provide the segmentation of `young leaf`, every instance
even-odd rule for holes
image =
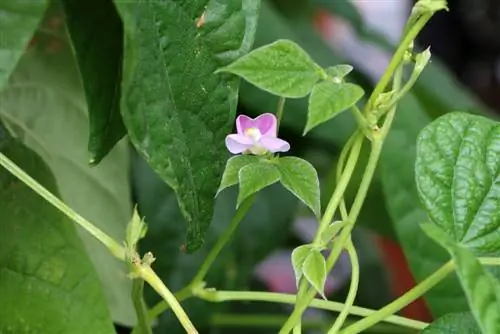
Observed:
[[[297,286],[298,288],[299,281],[303,274],[303,266],[305,261],[308,256],[313,250],[311,246],[312,245],[303,245],[296,247],[292,252],[291,257],[292,265],[294,270],[296,281]]]
[[[98,164],[126,133],[119,109],[123,45],[123,26],[112,0],[96,0],[82,1],[62,0],[62,4],[70,36],[78,63],[87,102],[89,115],[89,138],[88,147],[91,164]]]
[[[352,72],[353,68],[351,65],[345,64],[341,64],[326,68],[326,73],[333,78],[337,78],[341,80],[350,73]]]
[[[313,249],[309,254],[305,260],[302,267],[303,274],[304,276],[318,293],[324,298],[327,299],[324,295],[324,287],[326,280],[327,273],[326,270],[326,262],[324,257],[319,250]]]
[[[465,333],[470,334],[481,334],[481,332],[474,317],[468,312],[462,312],[460,313],[451,313],[443,316],[436,320],[422,331],[422,334],[461,334]]]
[[[259,162],[260,157],[252,155],[239,155],[231,157],[227,162],[222,178],[221,183],[217,192],[217,195],[223,190],[236,184],[238,184],[239,180],[238,178],[238,174],[241,168],[247,165]]]
[[[423,230],[437,243],[442,246],[450,252],[456,265],[456,271],[463,288],[466,294],[472,312],[477,322],[483,333],[500,333],[500,282],[485,270],[472,251],[463,246],[456,243],[450,238],[449,234],[434,224],[430,223],[422,224]]]
[[[260,1],[229,0],[224,2],[200,0],[196,1],[185,1],[182,5],[174,1],[128,2],[114,1],[123,20],[125,32],[124,71],[122,102],[122,114],[132,143],[162,178],[174,177],[178,201],[187,223],[187,250],[191,252],[199,248],[203,243],[205,233],[212,219],[215,197],[228,155],[223,138],[230,132],[236,108],[238,79],[232,76],[214,75],[214,71],[247,53],[252,46]],[[167,164],[170,171],[166,175]],[[202,17],[203,21],[193,19]]]
[[[37,52],[30,52],[23,57],[12,76],[11,81],[0,94],[0,118],[8,129],[26,146],[39,155],[49,167],[55,177],[62,200],[84,217],[98,226],[116,240],[125,240],[125,231],[132,212],[132,207],[130,197],[128,144],[123,141],[96,167],[89,166],[86,146],[88,130],[88,121],[84,95],[76,75],[76,64],[68,48],[46,58]],[[109,309],[114,322],[133,327],[136,318],[131,298],[131,280],[125,276],[126,268],[122,261],[118,260],[92,236],[81,228],[76,228],[80,236],[101,280],[108,303]],[[64,132],[60,129],[72,129]]]
[[[236,61],[228,66],[218,70],[235,74],[261,89],[276,95],[288,98],[300,98],[309,94],[314,85],[323,75],[323,69],[313,61],[307,53],[294,42],[287,40],[279,40],[275,42],[256,49]]]
[[[314,167],[308,162],[302,159],[295,157],[283,157],[278,160],[277,166],[281,175],[280,180],[283,186],[310,208],[317,217],[321,215],[319,182],[317,173]]]
[[[34,0],[32,1],[2,1],[0,4],[0,11],[2,15],[0,22],[1,39],[0,40],[0,90],[4,87],[14,69],[24,52],[34,34],[35,31],[43,17],[48,4],[48,0]]]
[[[237,207],[243,203],[243,201],[251,195],[256,193],[264,188],[277,182],[280,180],[280,173],[274,164],[264,161],[250,164],[243,167],[239,170],[239,192],[237,202]]]
[[[321,237],[322,241],[326,243],[330,242],[339,232],[343,227],[345,225],[344,222],[338,221],[336,221],[332,223],[322,232]]]
[[[315,85],[309,98],[307,123],[304,130],[304,135],[313,128],[320,124],[330,120],[341,112],[351,107],[365,94],[361,87],[351,83],[335,83],[331,81],[324,81]]]
[[[451,113],[437,119],[422,131],[417,141],[416,180],[420,197],[432,220],[452,237],[454,241],[473,249],[476,254],[487,254],[494,250],[499,251],[500,236],[497,232],[500,225],[500,169],[500,124],[483,117],[462,113]]]
[[[2,215],[0,222],[0,294],[2,302],[0,309],[0,333],[73,333],[78,334],[97,333],[110,334],[115,332],[100,282],[93,266],[89,259],[77,234],[74,223],[67,218],[50,204],[2,167],[0,171],[0,211]],[[11,141],[4,145],[0,144],[0,150],[31,176],[51,191],[56,192],[56,183],[42,159],[19,143]]]

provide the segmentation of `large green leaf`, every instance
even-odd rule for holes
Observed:
[[[126,133],[119,108],[123,44],[123,26],[112,0],[98,0],[84,1],[62,0],[66,21],[80,71],[83,86],[85,90],[89,116],[89,142],[88,147],[90,155],[90,163],[97,164],[103,158]]]
[[[420,197],[432,221],[451,235],[454,241],[474,250],[477,255],[500,254],[500,237],[498,230],[500,223],[500,124],[484,117],[461,113],[451,113],[437,119],[423,130],[419,136],[417,146],[417,158],[415,166],[417,185]]]
[[[449,259],[448,255],[438,246],[420,229],[419,224],[427,220],[427,213],[420,207],[418,194],[415,183],[414,164],[416,153],[416,140],[419,133],[430,121],[413,95],[409,95],[402,100],[394,123],[384,146],[381,162],[381,177],[387,206],[400,242],[407,257],[412,271],[417,281],[421,281],[440,267]],[[451,312],[460,312],[468,310],[466,300],[458,281],[450,275],[444,282],[424,295],[434,316],[438,317]]]
[[[248,52],[253,42],[260,0],[234,0],[222,2],[198,0],[194,1],[151,1],[138,3],[115,1],[124,22],[125,31],[124,74],[122,112],[131,140],[158,174],[165,179],[174,178],[179,203],[187,223],[187,250],[194,251],[203,244],[204,235],[212,219],[214,199],[228,155],[223,138],[230,132],[236,109],[238,80],[235,76],[213,73],[219,68],[228,64]]]
[[[48,0],[35,0],[31,1],[2,1],[0,4],[0,31],[2,31],[0,41],[0,90],[5,85],[19,60],[22,56],[29,42],[33,36],[35,31],[43,17],[48,4]]]
[[[496,279],[488,272],[483,267],[472,251],[462,245],[456,243],[453,239],[453,234],[443,230],[433,223],[427,223],[422,225],[423,230],[439,244],[448,250],[451,254],[456,266],[456,271],[466,295],[472,312],[477,322],[483,333],[496,333],[500,332],[500,282]]]
[[[128,175],[128,149],[125,142],[120,143],[99,166],[89,167],[86,147],[88,128],[87,111],[82,89],[79,85],[74,59],[69,56],[69,49],[57,55],[47,56],[34,53],[23,58],[15,72],[10,83],[0,95],[0,117],[11,132],[27,146],[41,156],[54,175],[62,199],[72,208],[117,240],[124,240],[126,226],[132,213]],[[135,314],[130,297],[131,289],[131,282],[126,276],[126,267],[111,255],[108,250],[85,231],[78,227],[78,231],[95,266],[104,288],[113,320],[119,323],[130,325],[135,324]]]
[[[148,233],[140,246],[142,252],[151,251],[156,255],[155,269],[174,291],[182,288],[192,279],[215,242],[234,215],[238,189],[234,187],[227,189],[218,195],[212,223],[208,231],[206,244],[195,254],[185,254],[180,249],[184,239],[185,225],[173,191],[155,174],[144,160],[136,158],[134,162],[134,185],[140,212],[144,215],[148,226]],[[289,227],[298,201],[281,186],[276,184],[264,189],[255,196],[254,203],[240,224],[232,240],[224,249],[210,271],[208,277],[209,285],[220,289],[234,289],[247,288],[254,266],[273,250],[287,240]],[[189,316],[194,318],[195,324],[203,323],[218,306],[194,300],[185,303]],[[183,333],[182,329],[178,327],[176,319],[169,314],[164,314],[160,319],[158,333]],[[148,299],[151,304],[158,301],[156,294],[148,294]]]
[[[452,313],[445,315],[438,319],[428,326],[422,331],[422,334],[460,334],[464,333],[471,334],[481,334],[481,333],[474,318],[470,313],[466,312],[462,312],[460,313]]]
[[[96,273],[75,230],[74,224],[32,190],[0,166],[0,211],[2,215],[0,223],[0,292],[2,303],[0,310],[0,333],[72,333],[76,334],[99,333],[115,333],[102,289]],[[0,150],[30,175],[53,192],[56,192],[55,181],[46,165],[37,155],[21,145],[12,141],[3,146],[0,139]]]

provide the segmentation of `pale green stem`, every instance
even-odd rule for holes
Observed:
[[[325,211],[322,218],[315,238],[313,243],[318,243],[321,239],[321,235],[331,222],[346,190],[355,168],[360,154],[364,138],[362,132],[356,131],[355,138],[351,148],[349,147],[343,149],[347,151],[350,149],[349,157],[344,170],[338,182]]]
[[[280,96],[278,102],[276,111],[277,125],[278,130],[284,113],[284,109],[286,100],[286,98]]]
[[[449,261],[439,269],[428,277],[423,281],[400,297],[376,312],[346,328],[340,333],[344,334],[355,334],[363,331],[392,315],[397,312],[423,295],[449,275],[455,268],[455,264],[453,261]],[[486,257],[477,259],[484,265],[500,266],[500,258],[493,258]]]
[[[238,208],[233,218],[227,228],[223,232],[205,259],[197,273],[191,282],[183,289],[179,292],[179,296],[183,298],[183,299],[191,295],[191,290],[202,283],[210,268],[215,261],[218,255],[227,244],[236,230],[239,224],[246,214],[252,205],[255,195],[252,195],[245,200]],[[149,314],[152,321],[154,319],[159,315],[169,309],[169,304],[165,301],[161,301],[150,310]]]
[[[296,299],[296,295],[267,292],[245,291],[215,291],[207,289],[198,292],[197,297],[212,302],[245,301],[260,301],[265,302],[289,304],[293,305]],[[422,322],[393,315],[383,320],[386,322],[401,326],[418,330],[425,328],[429,324]],[[341,303],[319,299],[313,299],[310,305],[311,307],[336,312],[340,312],[344,309],[345,305]],[[350,314],[361,317],[366,317],[378,311],[354,306],[350,307]]]
[[[224,230],[222,234],[219,238],[216,243],[207,256],[195,277],[189,285],[192,287],[194,287],[203,281],[209,270],[212,265],[222,250],[228,243],[239,225],[239,224],[246,214],[251,207],[254,201],[255,195],[252,195],[245,200],[238,208],[228,227]]]
[[[162,301],[158,303],[148,311],[148,317],[150,321],[151,322],[164,312],[170,309],[170,305],[165,301]],[[175,298],[180,302],[181,302],[194,296],[192,289],[190,285],[189,285],[182,289],[178,292],[174,294]]]
[[[430,19],[434,13],[426,14],[419,18],[404,37],[395,53],[394,54],[386,70],[374,89],[370,97],[368,102],[365,107],[365,114],[367,114],[372,107],[376,99],[385,89],[391,80],[393,74],[402,61],[407,50],[409,45],[413,42],[416,37]]]
[[[0,151],[0,165],[2,166],[34,191],[52,205],[89,233],[107,247],[114,256],[121,260],[125,260],[125,248],[112,238],[94,225],[81,216],[55,196],[26,173],[7,157],[2,153]]]
[[[349,157],[344,170],[342,176],[337,184],[320,223],[315,239],[312,243],[319,243],[321,240],[321,235],[326,228],[331,222],[334,216],[336,210],[341,200],[353,173],[360,154],[364,138],[362,133],[358,131],[355,134],[354,142],[350,151]],[[297,301],[294,310],[285,324],[279,333],[282,334],[286,334],[290,332],[298,321],[300,321],[302,314],[307,307],[309,303],[314,297],[315,293],[313,289],[308,292],[308,284],[306,280],[302,280],[299,286],[299,290],[296,297]],[[349,150],[349,147],[344,147],[344,150]]]
[[[170,306],[170,307],[187,333],[194,334],[198,333],[188,316],[183,309],[179,302],[172,293],[165,285],[162,281],[151,268],[151,267],[147,265],[143,265],[135,269],[134,273],[136,274],[150,285]]]
[[[301,334],[301,322],[303,321],[301,321],[294,327],[293,332],[293,334]]]
[[[359,263],[357,253],[351,239],[349,239],[346,246],[346,249],[349,256],[352,268],[351,275],[351,280],[349,289],[345,304],[345,306],[340,313],[331,329],[328,332],[328,334],[334,334],[338,332],[341,328],[350,313],[350,309],[354,304],[358,289],[360,272],[359,267]]]
[[[211,318],[211,325],[215,327],[279,327],[287,319],[281,315],[257,314],[236,314],[216,313]],[[303,321],[303,328],[320,329],[326,325],[323,319],[312,319]]]
[[[138,278],[133,280],[132,291],[132,298],[136,312],[137,316],[137,323],[132,332],[132,334],[152,334],[152,330],[150,322],[147,313],[147,308],[146,304],[144,300],[143,293],[144,280]]]
[[[449,274],[453,271],[454,267],[453,262],[450,261],[443,266],[419,284],[391,303],[367,317],[346,328],[340,333],[345,334],[353,334],[361,332],[381,321],[385,318],[397,312],[421,296],[445,278]]]

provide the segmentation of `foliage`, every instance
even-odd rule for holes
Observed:
[[[51,3],[36,1],[0,5],[4,35],[0,42],[0,212],[4,215],[0,225],[0,293],[5,301],[0,312],[0,332],[79,332],[113,333],[112,323],[128,326],[136,334],[158,332],[212,332],[236,306],[246,312],[252,308],[238,300],[293,304],[291,315],[278,308],[280,333],[299,332],[309,326],[306,310],[311,307],[339,313],[334,319],[326,318],[317,326],[331,333],[352,334],[366,331],[382,322],[427,333],[500,332],[500,283],[498,226],[500,222],[500,125],[461,87],[457,86],[438,62],[431,62],[430,48],[418,53],[413,41],[436,12],[447,9],[445,1],[418,0],[414,6],[398,45],[394,46],[368,29],[350,2],[342,6],[292,0],[283,11],[282,1],[231,0],[159,1],[63,1]],[[366,226],[375,234],[388,235],[402,246],[418,283],[413,289],[375,311],[355,305],[362,299],[360,272],[366,277],[363,253],[375,246],[355,237]],[[308,15],[319,6],[329,9],[351,22],[360,37],[393,52],[393,58],[377,84],[328,47],[314,31]],[[297,290],[295,295],[256,290],[253,275],[258,263],[282,246],[288,248]],[[428,324],[394,315],[420,296],[425,296],[436,321]],[[329,296],[329,280],[343,263],[348,258],[350,281],[344,295]],[[315,221],[311,238],[294,238],[291,226],[298,216]],[[254,317],[260,327],[266,324],[267,314]]]

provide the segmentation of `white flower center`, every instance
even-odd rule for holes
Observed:
[[[259,129],[254,127],[252,127],[245,130],[245,134],[246,136],[251,138],[254,142],[254,143],[258,142],[262,135]]]

